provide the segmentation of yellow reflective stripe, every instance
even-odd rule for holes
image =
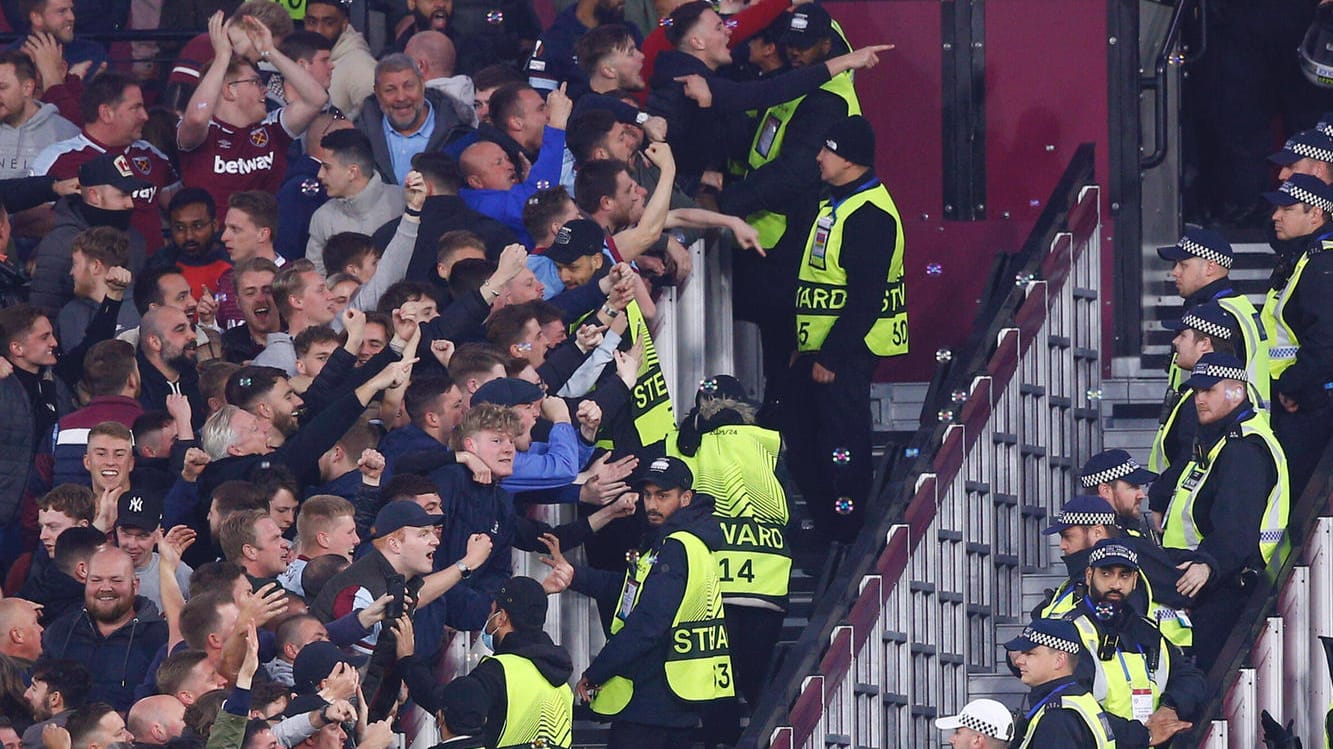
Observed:
[[[1262,314],[1245,296],[1238,295],[1219,298],[1216,302],[1238,321],[1245,351],[1247,373],[1251,395],[1257,398],[1256,405],[1265,408],[1270,398],[1271,384],[1271,366],[1269,358],[1269,344],[1268,335],[1262,319]]]
[[[1096,627],[1084,613],[1073,619],[1085,647],[1092,654],[1096,672],[1092,694],[1108,713],[1133,721],[1132,694],[1134,689],[1149,689],[1152,693],[1154,710],[1160,701],[1161,685],[1150,675],[1145,655],[1120,649],[1111,661],[1104,661],[1097,657],[1100,647],[1100,636]],[[1124,674],[1128,669],[1129,677]]]
[[[1111,730],[1109,719],[1091,694],[1085,694],[1061,697],[1058,705],[1052,703],[1043,706],[1029,721],[1020,749],[1048,749],[1044,747],[1033,747],[1032,741],[1040,722],[1050,709],[1065,709],[1074,711],[1088,728],[1094,739],[1096,749],[1116,749],[1116,742]]]
[[[496,745],[501,749],[527,748],[541,743],[552,749],[568,749],[572,744],[572,724],[573,692],[567,684],[552,685],[529,659],[515,654],[502,654],[488,657],[499,661],[504,671],[507,704],[505,718]]]
[[[1270,289],[1267,293],[1261,315],[1269,341],[1270,371],[1272,380],[1279,379],[1283,372],[1294,363],[1300,343],[1295,331],[1286,323],[1284,312],[1309,260],[1309,253],[1303,253],[1283,288],[1279,290]]]

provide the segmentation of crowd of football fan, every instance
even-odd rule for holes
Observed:
[[[364,6],[351,0],[0,0],[18,40],[0,51],[0,562],[0,737],[6,749],[97,749],[133,745],[199,749],[571,745],[575,697],[589,716],[611,721],[608,745],[647,747],[734,743],[744,705],[757,702],[783,621],[792,566],[787,497],[776,466],[785,446],[821,537],[845,543],[863,525],[871,472],[869,381],[879,357],[907,352],[901,230],[893,201],[874,173],[875,135],[861,115],[851,71],[874,67],[887,44],[853,50],[829,13],[805,0],[766,0],[722,9],[705,2],[577,0],[543,29],[529,0],[397,0]],[[728,374],[705,379],[686,414],[675,410],[653,337],[664,289],[686,283],[701,252],[735,247],[738,309],[765,332],[767,397],[759,404]],[[569,589],[595,598],[607,643],[583,669],[546,633],[548,598]],[[103,32],[156,28],[196,32],[184,45],[161,35],[102,45],[90,38]],[[542,554],[542,579],[512,575],[525,553]]]

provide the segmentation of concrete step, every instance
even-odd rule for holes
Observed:
[[[1013,676],[1005,669],[1003,673],[975,673],[968,675],[968,700],[986,697],[997,700],[1012,710],[1018,710],[1022,705],[1029,690],[1019,679]]]

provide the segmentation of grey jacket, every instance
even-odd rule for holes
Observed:
[[[47,146],[56,142],[77,136],[80,131],[78,127],[60,115],[58,109],[52,104],[38,102],[40,109],[26,122],[15,128],[0,121],[0,180],[31,176],[34,172],[32,166],[38,154]]]
[[[392,161],[383,129],[384,115],[375,96],[366,97],[356,124],[357,128],[370,139],[377,169],[386,183],[397,184]],[[468,127],[461,121],[444,93],[428,88],[424,92],[426,101],[433,107],[435,119],[434,129],[424,151],[439,151],[469,131]]]
[[[383,225],[402,216],[405,208],[404,189],[396,184],[386,184],[378,173],[373,173],[364,189],[357,195],[345,198],[333,198],[317,209],[311,218],[309,230],[310,234],[306,249],[306,256],[321,274],[328,275],[341,269],[325,269],[322,254],[329,237],[342,232],[356,232],[371,236]]]

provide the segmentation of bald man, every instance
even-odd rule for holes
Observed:
[[[53,622],[43,636],[44,655],[56,658],[68,658],[87,664],[96,664],[89,701],[105,701],[119,711],[127,711],[133,703],[133,688],[142,682],[158,649],[166,644],[168,637],[167,623],[149,600],[137,597],[138,583],[130,555],[117,548],[105,548],[91,556],[86,584],[83,609],[70,612]]]
[[[42,651],[41,636],[44,628],[38,623],[43,606],[21,598],[0,599],[0,653],[16,659],[25,671],[38,659]]]
[[[467,187],[474,190],[507,191],[519,183],[519,174],[502,147],[491,141],[478,141],[464,150],[459,161]]]
[[[127,727],[134,737],[135,747],[164,745],[170,740],[181,736],[185,729],[184,717],[186,706],[173,696],[167,695],[155,695],[136,701],[128,712]]]
[[[479,123],[474,105],[475,89],[472,79],[465,75],[455,75],[457,54],[454,44],[444,33],[433,30],[425,30],[417,33],[409,39],[404,51],[415,62],[423,77],[427,88],[438,90],[448,96],[460,118],[474,127]]]

